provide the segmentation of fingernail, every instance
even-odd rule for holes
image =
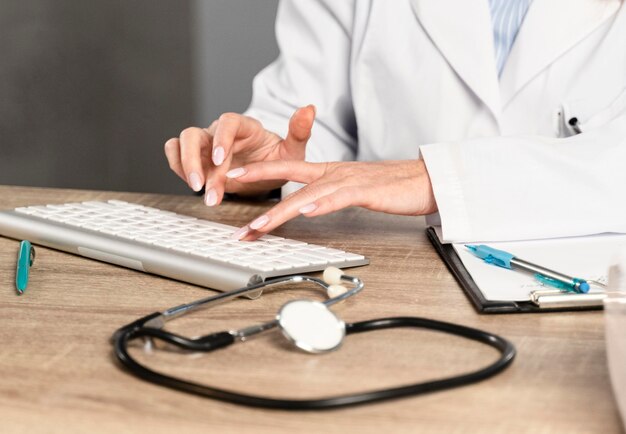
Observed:
[[[248,233],[249,232],[249,228],[248,226],[244,226],[236,231],[231,237],[231,239],[240,240],[245,237]]]
[[[249,227],[254,230],[257,230],[261,228],[266,225],[269,221],[269,216],[266,215],[262,215],[256,219],[251,223],[250,223]]]
[[[202,188],[202,181],[200,177],[196,172],[192,172],[189,176],[189,182],[190,184],[192,189],[197,192],[198,191]]]
[[[316,106],[312,104],[311,103],[308,107],[312,108],[314,113],[315,116],[316,114],[316,110],[317,112]]]
[[[221,147],[217,147],[214,149],[212,158],[215,165],[218,166],[222,164],[224,160],[224,148],[220,146]]]
[[[217,201],[217,193],[215,189],[214,188],[210,188],[206,193],[205,198],[205,204],[208,206],[212,206],[216,205]]]
[[[246,169],[242,167],[228,171],[226,174],[226,177],[231,179],[240,177],[247,173]]]
[[[306,214],[312,212],[317,209],[317,205],[313,203],[311,203],[299,209],[299,212],[302,214]]]

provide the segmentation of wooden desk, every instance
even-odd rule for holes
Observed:
[[[246,408],[192,396],[148,384],[127,374],[113,362],[109,337],[120,326],[146,314],[207,295],[201,288],[39,247],[27,292],[18,298],[13,284],[18,242],[0,237],[0,432],[192,432],[319,433],[442,432],[614,433],[623,430],[612,394],[606,365],[602,311],[486,316],[477,314],[427,241],[422,219],[377,214],[354,208],[334,215],[308,220],[301,218],[284,225],[276,234],[362,253],[371,258],[371,265],[353,271],[367,282],[363,292],[337,309],[346,322],[384,316],[413,315],[451,321],[490,330],[511,339],[518,348],[518,358],[507,371],[487,381],[459,389],[378,404],[325,412],[287,412]],[[385,331],[349,338],[339,352],[315,357],[288,349],[276,335],[266,335],[210,356],[154,354],[143,359],[157,368],[216,385],[254,393],[303,397],[375,388],[448,375],[479,367],[495,359],[495,351],[474,343],[429,332]],[[194,197],[9,187],[0,187],[1,207],[118,198],[235,225],[244,224],[267,208],[267,204],[228,204],[211,210]],[[174,330],[195,335],[268,320],[288,298],[316,295],[309,290],[268,294],[256,301],[239,300],[172,322]]]

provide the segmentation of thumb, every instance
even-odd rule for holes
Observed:
[[[316,109],[314,105],[308,105],[308,106],[300,108],[294,112],[289,122],[289,128],[287,136],[284,141],[283,145],[287,153],[290,157],[303,158],[306,145],[311,135],[311,131],[316,115]]]

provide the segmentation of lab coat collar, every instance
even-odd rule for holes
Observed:
[[[464,0],[411,0],[411,4],[417,18],[443,56],[460,77],[475,94],[492,112],[498,120],[500,116],[501,107],[499,83],[496,62],[490,11],[487,0],[474,1]]]
[[[596,29],[617,12],[622,0],[534,0],[531,4],[525,17],[503,70],[500,82],[502,103],[504,108],[526,84],[568,50],[573,47]]]
[[[529,81],[615,14],[623,0],[533,0],[521,26],[500,78],[497,73],[491,16],[488,0],[473,1],[463,0],[410,0],[415,15],[441,53],[458,75],[499,120],[502,110]]]

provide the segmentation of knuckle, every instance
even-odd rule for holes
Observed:
[[[183,166],[190,169],[193,165],[195,167],[196,163],[200,160],[200,158],[190,154],[187,152],[182,152],[181,154],[180,161]]]
[[[225,123],[233,122],[238,120],[240,115],[236,113],[232,112],[227,112],[223,114],[219,117],[219,121],[222,122],[227,122]]]
[[[340,202],[342,202],[340,199],[340,191],[336,192],[338,193],[325,197],[323,202],[325,202],[323,207],[329,210],[335,210],[339,208],[340,206]]]
[[[215,120],[206,128],[204,128],[204,130],[209,136],[213,136],[217,127],[218,123],[219,125],[219,120]]]
[[[308,186],[303,188],[300,190],[301,196],[302,198],[308,200],[306,201],[312,202],[316,200],[321,194],[321,187],[315,184],[309,184]]]
[[[164,146],[164,150],[166,154],[175,150],[176,148],[176,138],[171,138],[165,142]]]
[[[362,187],[350,186],[341,189],[341,193],[345,206],[350,206],[369,207],[374,200],[372,195],[362,194]]]
[[[189,164],[192,159],[189,156],[185,155],[181,155],[181,163],[185,168],[190,165]]]
[[[285,173],[291,173],[289,174],[297,173],[301,166],[300,165],[301,162],[296,160],[285,160],[280,163],[282,167],[283,171],[285,171]]]
[[[281,203],[284,202],[293,200],[294,197],[297,197],[297,195],[299,192],[299,190],[295,191],[293,191],[288,194],[284,197],[282,198]]]
[[[188,127],[181,131],[180,135],[180,139],[183,140],[187,140],[196,135],[197,135],[200,130],[198,127]]]
[[[327,163],[323,163],[324,165],[323,175],[330,175],[334,174],[339,170],[341,166],[339,163],[335,162],[325,162]]]
[[[303,205],[300,205],[304,203],[308,204],[314,201],[314,195],[310,191],[308,186],[297,191],[292,193],[286,197],[281,200],[275,207],[276,212],[280,212],[281,213],[287,210],[293,210],[298,209]]]
[[[353,186],[344,186],[340,188],[339,188],[337,192],[339,196],[347,198],[354,197],[355,197],[359,190],[357,187]]]

